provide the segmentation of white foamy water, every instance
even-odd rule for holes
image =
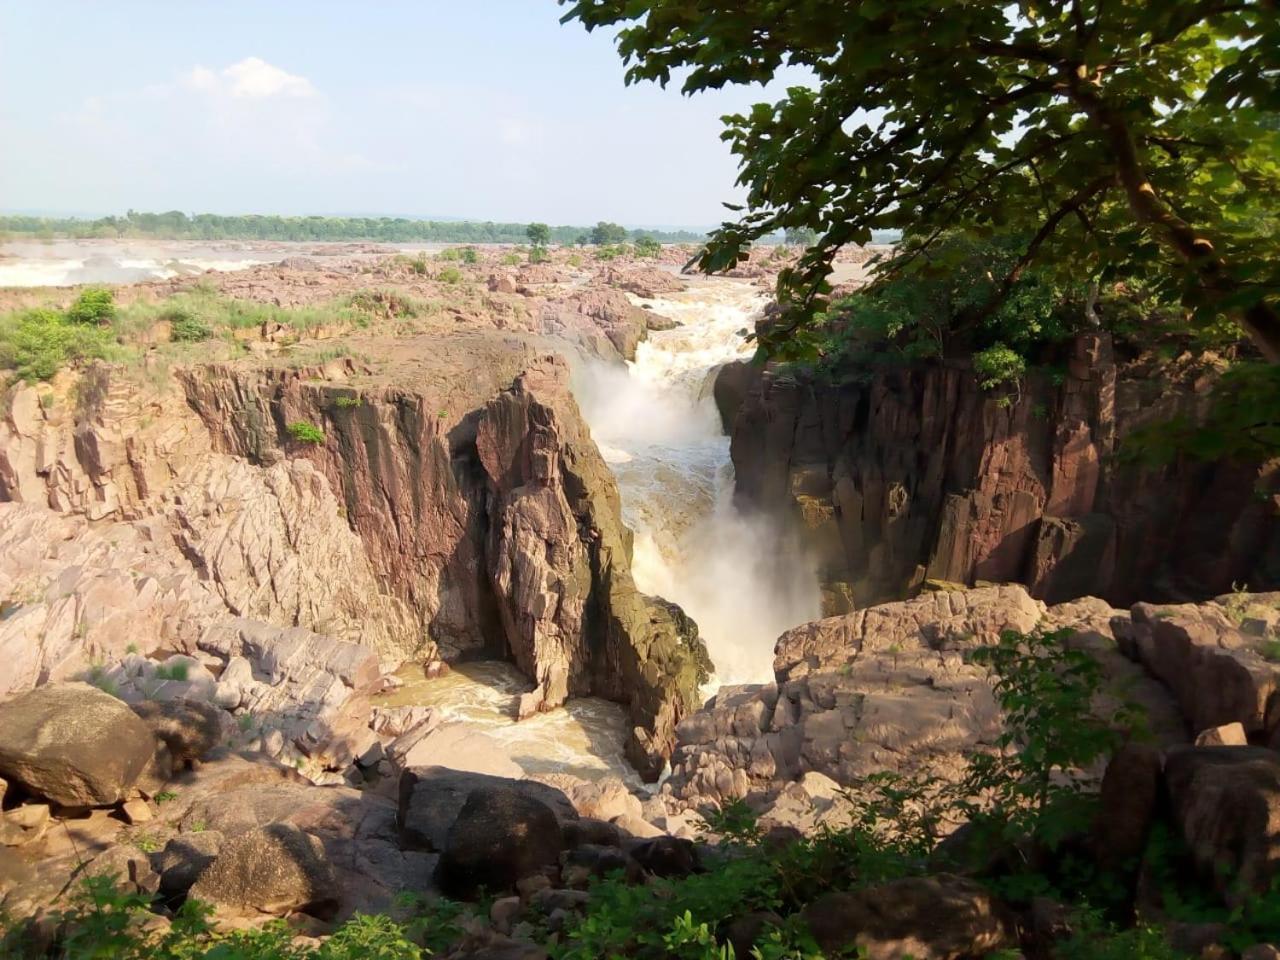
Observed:
[[[427,680],[420,664],[408,664],[397,673],[405,685],[376,699],[379,705],[430,705],[442,712],[445,722],[464,724],[473,735],[459,746],[463,750],[494,752],[515,762],[525,774],[566,773],[592,781],[612,774],[637,787],[639,776],[626,760],[623,747],[630,726],[624,706],[597,698],[581,698],[570,701],[566,706],[516,723],[517,698],[533,686],[512,663],[477,662],[460,664],[444,675]],[[467,767],[466,758],[439,757],[437,761],[446,766]]]
[[[719,279],[701,282],[669,298],[639,302],[683,325],[672,330],[652,333],[625,370],[600,363],[585,363],[578,368],[574,390],[600,450],[615,472],[622,496],[624,519],[636,534],[633,573],[640,590],[677,602],[697,623],[715,664],[719,684],[771,680],[773,647],[780,632],[820,615],[820,595],[815,571],[774,524],[740,514],[732,502],[733,476],[729,450],[711,394],[710,374],[721,364],[751,356],[752,349],[743,336],[767,301],[749,282]]]
[[[121,241],[117,242],[60,240],[47,243],[21,241],[0,245],[0,286],[19,287],[61,286],[91,283],[127,283],[195,275],[209,270],[234,271],[279,260],[288,254],[271,251],[222,250],[186,242]]]

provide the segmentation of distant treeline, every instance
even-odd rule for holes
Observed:
[[[381,242],[526,243],[528,224],[467,221],[435,221],[400,218],[250,215],[228,216],[209,214],[188,215],[179,211],[155,214],[130,211],[125,215],[95,219],[0,216],[0,233],[33,237],[194,239],[203,240],[370,241]],[[628,230],[615,224],[601,222],[592,227],[572,226],[550,226],[551,242],[558,244],[590,243],[606,235],[609,242],[621,242],[647,236],[664,243],[702,242],[706,234],[689,231]]]

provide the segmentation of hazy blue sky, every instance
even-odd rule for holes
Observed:
[[[604,218],[631,224],[709,224],[722,219],[721,201],[737,199],[734,162],[719,137],[720,115],[775,96],[756,87],[688,98],[650,84],[628,87],[610,36],[557,22],[563,10],[552,0],[306,0],[107,2],[56,0],[0,0],[0,208],[92,213],[176,209],[192,212],[373,213],[584,223]]]

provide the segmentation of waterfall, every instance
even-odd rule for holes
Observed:
[[[669,331],[652,332],[625,369],[593,361],[583,362],[575,372],[575,394],[601,452],[615,473],[622,497],[624,520],[636,534],[633,573],[639,590],[677,602],[697,623],[715,664],[718,684],[772,680],[773,645],[780,632],[822,615],[817,575],[798,547],[775,522],[739,513],[733,502],[733,474],[729,450],[711,394],[710,378],[718,365],[751,356],[752,348],[743,336],[767,301],[752,284],[731,279],[695,281],[687,290],[664,299],[636,301],[681,325]]]

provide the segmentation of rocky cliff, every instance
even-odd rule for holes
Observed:
[[[862,381],[830,382],[795,368],[726,368],[717,384],[717,398],[731,425],[739,502],[748,507],[798,516],[822,572],[830,612],[911,595],[927,580],[966,584],[982,581],[1027,583],[1033,595],[1053,603],[1090,594],[1123,606],[1141,599],[1197,600],[1230,590],[1233,583],[1266,589],[1280,580],[1280,526],[1276,522],[1277,466],[1183,461],[1160,467],[1141,466],[1116,457],[1118,442],[1138,426],[1202,404],[1204,383],[1168,383],[1147,369],[1126,376],[1117,365],[1107,335],[1080,336],[1060,374],[1030,378],[1016,395],[1005,397],[981,390],[966,363],[957,362],[878,373]]]
[[[6,677],[5,691],[80,674],[92,663],[173,650],[239,657],[216,638],[269,624],[371,649],[386,662],[414,658],[430,663],[470,656],[511,657],[537,686],[521,703],[522,714],[558,706],[569,696],[600,695],[628,705],[635,726],[629,752],[643,773],[656,778],[673,745],[675,724],[697,704],[707,655],[680,612],[638,593],[630,577],[630,534],[621,523],[618,493],[569,392],[567,364],[517,343],[457,337],[424,346],[391,374],[349,357],[303,368],[251,361],[178,367],[166,388],[143,387],[106,366],[94,368],[60,393],[18,387],[0,429],[0,502],[0,536],[8,548],[0,571],[0,595],[9,598],[0,625],[0,649],[11,650],[24,666]]]

